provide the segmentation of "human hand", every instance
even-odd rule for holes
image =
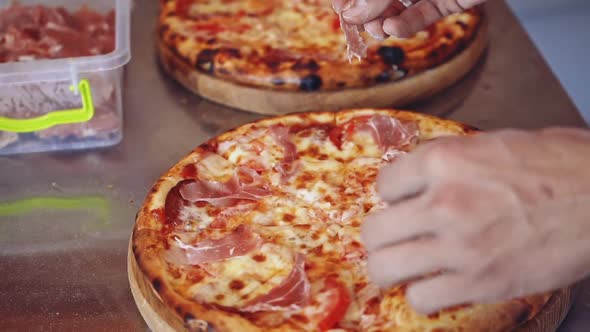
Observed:
[[[510,130],[478,134],[471,137],[440,138],[422,145],[396,162],[383,168],[377,182],[379,195],[388,203],[388,207],[369,216],[362,226],[362,238],[368,253],[368,271],[372,281],[385,288],[411,280],[406,297],[417,312],[428,314],[458,304],[495,302],[552,290],[577,281],[590,272],[590,131],[555,128],[532,132]]]
[[[422,30],[443,17],[451,14],[460,12],[485,2],[484,0],[411,0],[414,4],[407,9],[400,0],[333,0],[333,6],[336,12],[342,12],[343,17],[348,23],[358,25],[363,25],[364,29],[374,38],[379,39],[385,39],[390,36],[403,38],[407,38]]]

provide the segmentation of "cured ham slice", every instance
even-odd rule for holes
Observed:
[[[63,58],[106,54],[112,52],[115,47],[115,16],[112,10],[105,15],[83,8],[71,12],[61,7],[53,8],[40,5],[32,6],[27,6],[16,3],[4,9],[0,9],[0,62],[7,62],[49,58]]]
[[[198,265],[206,263],[211,263],[229,259],[236,257],[243,256],[256,249],[262,244],[262,239],[249,227],[245,225],[240,225],[231,233],[219,239],[209,239],[193,244],[187,243],[190,242],[180,238],[183,236],[175,236],[174,239],[166,253],[165,258],[168,262],[178,265]]]
[[[238,167],[230,180],[226,182],[212,181],[197,179],[186,181],[179,187],[179,191],[183,199],[192,202],[206,202],[218,207],[226,207],[235,204],[240,200],[247,200],[256,201],[271,194],[270,188],[265,184],[259,174],[254,170],[244,167]]]
[[[290,311],[299,309],[309,303],[311,287],[308,279],[305,273],[305,260],[303,254],[297,254],[293,269],[283,282],[269,292],[254,299],[240,310],[247,312],[268,311]]]
[[[412,143],[416,139],[418,138],[419,133],[417,125],[413,122],[407,123],[403,123],[392,117],[385,115],[378,114],[368,118],[365,122],[356,125],[357,130],[369,132],[383,153],[383,159],[387,161],[391,161],[401,154],[400,148]]]
[[[342,7],[338,6],[342,3],[339,1],[333,2],[333,7],[335,11],[339,16],[340,26],[344,34],[346,40],[347,46],[347,57],[350,63],[352,62],[352,58],[355,57],[360,60],[366,56],[368,47],[361,35],[361,31],[360,26],[347,23],[344,19],[342,15],[347,6]]]
[[[364,40],[360,34],[360,30],[359,26],[350,24],[345,22],[341,13],[340,18],[341,29],[343,30],[347,45],[347,57],[350,63],[355,56],[359,61],[367,55],[367,45]]]
[[[273,169],[281,174],[281,182],[284,183],[288,181],[301,167],[301,162],[298,160],[295,161],[290,163],[286,162],[280,162],[276,164],[273,168]]]
[[[297,157],[297,153],[295,144],[291,141],[291,137],[290,132],[288,127],[282,126],[275,126],[270,128],[270,133],[275,139],[282,147],[284,152],[283,162],[290,162],[294,161]]]
[[[297,151],[296,146],[291,140],[291,135],[288,127],[282,126],[275,126],[270,129],[270,134],[274,137],[278,144],[282,146],[284,155],[282,160],[274,165],[273,169],[281,174],[281,181],[284,182],[288,181],[289,178],[295,174],[300,165],[297,161]]]

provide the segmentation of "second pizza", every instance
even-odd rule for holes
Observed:
[[[350,93],[365,92],[370,95],[369,104],[373,107],[375,102],[399,106],[422,99],[434,90],[440,90],[455,82],[474,66],[484,49],[484,21],[482,9],[478,8],[443,19],[409,39],[390,38],[384,41],[376,41],[363,32],[362,37],[368,46],[366,57],[350,62],[347,53],[347,43],[341,28],[339,16],[334,11],[329,0],[292,1],[276,0],[162,0],[157,32],[160,57],[165,69],[188,88],[206,97],[227,105],[256,112],[267,113],[263,108],[282,106],[283,113],[291,112],[289,105],[296,104],[292,110],[324,109],[331,108],[329,97]],[[267,101],[275,96],[290,99],[291,103],[267,105],[255,101],[261,98]],[[354,106],[350,103],[361,102],[368,105],[362,97],[349,98],[345,95],[336,107]],[[251,106],[235,103],[236,94],[251,101]],[[324,94],[322,98],[306,104],[304,100],[315,94]],[[425,76],[437,73],[446,77]],[[409,84],[413,93],[407,93]]]

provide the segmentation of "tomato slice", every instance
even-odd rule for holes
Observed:
[[[327,305],[325,309],[325,315],[319,323],[319,327],[322,332],[332,328],[345,317],[346,313],[351,302],[351,298],[348,290],[343,283],[334,278],[328,278],[325,282],[325,287],[329,293],[327,300]]]
[[[343,148],[342,147],[343,132],[343,128],[341,127],[334,127],[334,128],[330,130],[328,134],[329,136],[330,141],[339,149]]]
[[[187,17],[189,13],[190,8],[193,4],[193,0],[178,0],[176,3],[176,14],[181,17]]]
[[[332,26],[333,31],[339,31],[341,27],[340,23],[340,19],[339,16],[336,16],[334,19],[333,17]]]

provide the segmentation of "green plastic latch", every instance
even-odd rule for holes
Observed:
[[[46,211],[61,210],[89,210],[94,209],[98,211],[101,219],[108,223],[110,216],[111,208],[108,200],[101,196],[87,196],[61,197],[41,196],[43,197],[34,197],[12,201],[0,201],[0,217],[17,216],[26,214],[36,210]]]
[[[0,117],[0,130],[12,132],[17,132],[22,133],[40,131],[52,127],[56,125],[87,122],[94,117],[94,106],[89,82],[85,78],[78,83],[78,90],[82,99],[82,108],[63,110],[57,110],[35,118],[23,119],[16,119]],[[70,90],[75,92],[75,86],[71,86]]]

